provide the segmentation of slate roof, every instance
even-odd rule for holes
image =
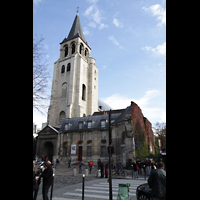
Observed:
[[[97,129],[105,130],[109,128],[109,118],[108,114],[104,115],[103,114],[101,115],[96,115],[83,117],[71,118],[66,118],[59,131],[65,132],[78,131],[87,131],[92,130],[90,131]],[[115,119],[122,113],[113,113],[115,114],[111,114],[111,120],[114,119]],[[102,128],[101,125],[101,120],[106,120],[106,124],[105,128]],[[83,122],[83,128],[81,129],[79,129],[79,122]],[[69,130],[65,130],[65,124],[69,123]],[[90,128],[88,128],[88,122],[92,122],[92,127]]]
[[[79,37],[87,44],[87,42],[84,36],[80,21],[78,12],[78,10],[72,26],[67,38],[63,38],[65,39],[59,44],[61,44],[74,38]]]

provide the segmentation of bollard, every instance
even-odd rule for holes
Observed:
[[[75,176],[77,175],[77,171],[75,167],[74,166],[73,173],[72,175]]]
[[[82,200],[84,200],[84,182],[85,174],[83,174],[83,178],[82,187]]]
[[[133,165],[131,165],[132,167],[132,180],[133,178]]]
[[[97,175],[96,176],[97,178],[101,177],[101,171],[99,170],[97,170]]]
[[[88,174],[88,169],[86,167],[85,171],[85,175],[87,178]]]

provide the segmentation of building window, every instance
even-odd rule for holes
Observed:
[[[82,142],[83,140],[83,133],[81,132],[80,134],[80,138],[79,138]]]
[[[106,131],[102,131],[102,140],[106,140]]]
[[[106,126],[106,120],[102,120],[101,123],[101,128],[105,128]]]
[[[66,46],[65,49],[65,58],[68,54],[68,46]]]
[[[75,53],[75,43],[73,43],[72,46],[72,54]]]
[[[84,100],[85,102],[86,96],[86,87],[83,83],[82,86],[82,100]]]
[[[69,130],[69,124],[67,124],[69,123],[65,124],[65,130]]]
[[[79,129],[82,129],[83,127],[83,122],[79,122]]]
[[[65,112],[63,111],[61,111],[59,115],[59,124],[62,125],[65,119]]]
[[[88,140],[92,140],[92,132],[88,132]]]
[[[92,157],[92,147],[91,146],[87,146],[87,157]]]
[[[83,44],[81,43],[80,45],[79,52],[81,55],[81,53],[83,49]]]
[[[106,157],[106,146],[101,146],[101,157]]]
[[[62,98],[66,98],[67,90],[67,83],[63,83],[62,86]]]
[[[65,65],[63,65],[61,69],[61,73],[64,73],[65,71]]]
[[[86,47],[85,52],[85,56],[89,55],[88,54],[88,49]]]
[[[67,66],[67,71],[70,71],[71,64],[69,62]]]
[[[88,122],[88,128],[92,128],[92,122]]]

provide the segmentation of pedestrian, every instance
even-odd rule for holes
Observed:
[[[34,195],[34,196],[33,200],[36,200],[37,199],[37,195],[39,190],[39,188],[41,177],[39,177],[39,174],[42,173],[42,170],[39,166],[36,170],[35,175],[37,186],[35,186]]]
[[[145,164],[147,172],[147,176],[151,175],[150,174],[150,163],[149,158],[147,158]]]
[[[138,170],[139,168],[135,161],[133,163],[134,177],[135,179],[137,177],[138,179]]]
[[[101,178],[104,178],[104,165],[102,161],[103,160],[100,160],[100,164],[101,172]]]
[[[43,164],[43,165],[45,169],[41,174],[40,172],[40,177],[43,177],[43,184],[42,188],[43,200],[49,200],[48,195],[48,191],[53,182],[53,170],[49,162],[47,161],[46,160]]]
[[[136,162],[136,163],[138,166],[139,167],[138,174],[139,176],[141,173],[141,162],[139,158],[138,159]]]
[[[55,170],[57,166],[57,168],[60,166],[58,165],[60,161],[57,159],[59,158],[56,159]]]
[[[146,171],[144,158],[141,163],[141,169],[143,169],[144,174],[146,177]]]
[[[108,178],[108,165],[109,164],[105,163],[105,178]]]
[[[79,174],[81,174],[82,173],[81,162],[80,160],[78,165],[79,169]]]
[[[98,170],[100,170],[100,164],[101,162],[99,158],[97,165],[98,163]]]
[[[88,162],[90,173],[91,174],[92,167],[94,167],[93,164],[92,159]]]
[[[152,170],[148,180],[148,184],[151,189],[151,196],[153,199],[154,200],[166,200],[166,171],[164,169],[165,166],[163,162],[159,162],[156,169]]]
[[[71,168],[70,163],[71,165],[71,157],[69,157],[68,160],[68,168]]]

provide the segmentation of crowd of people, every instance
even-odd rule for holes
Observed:
[[[149,176],[148,183],[151,189],[152,187],[152,193],[156,193],[154,194],[160,196],[165,196],[166,194],[166,184],[165,186],[166,178],[166,172],[164,171],[165,167],[164,163],[161,162],[157,163],[151,159],[151,160],[147,158],[146,160],[142,160],[138,159],[132,163],[134,174],[134,178],[138,178],[140,174],[141,175]],[[43,200],[49,200],[48,195],[48,191],[53,182],[53,170],[49,160],[48,161],[48,157],[46,157],[43,166],[43,171],[40,166],[36,168],[36,172],[34,169],[33,172],[33,200],[36,200],[39,188],[40,188],[41,178],[43,178],[43,182],[42,189]],[[101,159],[99,159],[97,163],[97,170],[101,170],[101,178],[108,178],[108,163],[103,163]],[[89,171],[90,175],[92,172],[92,168],[94,168],[93,162],[92,159],[88,162]],[[121,166],[121,162],[119,161],[118,160],[116,168],[112,162],[111,167],[112,169],[117,168],[115,169],[119,170]],[[82,164],[83,164],[80,160],[78,164],[79,170],[79,174],[83,173],[82,172]],[[59,167],[59,160],[57,157],[55,165],[55,169]],[[71,157],[69,157],[68,160],[68,168],[72,167],[71,166]],[[36,162],[33,162],[33,169],[35,168],[37,161],[36,159]],[[162,186],[159,186],[160,189],[158,189],[158,184]],[[154,170],[157,169],[159,170]]]

